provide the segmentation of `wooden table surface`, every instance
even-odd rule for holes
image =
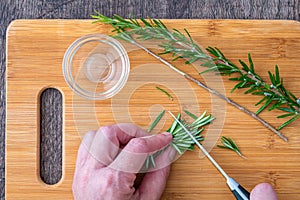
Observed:
[[[115,13],[128,18],[130,13],[134,13],[138,17],[173,18],[210,18],[214,19],[219,18],[244,19],[281,19],[300,20],[300,4],[298,0],[286,0],[278,1],[271,0],[267,1],[263,0],[253,2],[245,0],[237,1],[232,0],[224,1],[220,0],[208,1],[200,1],[196,0],[188,1],[170,1],[156,0],[147,2],[135,0],[121,1],[122,0],[112,1],[101,1],[97,2],[93,1],[75,0],[64,1],[60,0],[48,0],[36,1],[17,0],[13,1],[2,1],[0,5],[0,35],[1,33],[0,42],[1,47],[0,54],[0,131],[0,198],[4,200],[5,158],[5,70],[6,60],[5,62],[6,29],[10,22],[15,19],[26,18],[39,18],[52,19],[56,18],[77,19],[86,19],[95,9],[106,15],[110,16]],[[42,138],[42,148],[41,153],[48,162],[43,164],[41,171],[44,181],[49,183],[56,182],[60,177],[60,166],[61,158],[53,155],[60,155],[57,149],[61,150],[60,146],[61,138],[59,134],[62,131],[58,128],[62,118],[58,117],[52,120],[46,121],[41,125],[42,129],[41,132],[45,134]],[[44,94],[42,103],[45,109],[41,111],[41,115],[49,115],[60,116],[61,109],[53,110],[47,110],[47,105],[60,102],[62,97],[53,90],[49,90]]]

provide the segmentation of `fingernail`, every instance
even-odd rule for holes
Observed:
[[[150,138],[154,136],[155,135],[148,135],[146,136],[141,137],[143,138]]]
[[[172,140],[173,137],[171,133],[167,132],[163,132],[165,133],[161,133],[170,140]]]
[[[161,134],[168,136],[170,136],[172,134],[168,132],[164,132]]]

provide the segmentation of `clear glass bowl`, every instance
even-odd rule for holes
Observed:
[[[90,34],[79,38],[71,44],[65,53],[62,65],[63,74],[66,82],[73,91],[75,93],[82,97],[92,100],[101,100],[110,98],[119,92],[124,86],[128,78],[130,69],[130,64],[127,52],[121,44],[115,39],[103,34]]]

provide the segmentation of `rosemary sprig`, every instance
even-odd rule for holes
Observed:
[[[195,142],[192,139],[185,131],[176,120],[172,124],[166,132],[168,132],[172,134],[173,138],[171,145],[179,154],[183,154],[186,150],[193,150]],[[180,114],[177,115],[177,119],[187,127],[188,127],[193,136],[199,141],[201,141],[204,139],[201,133],[203,130],[203,126],[204,126],[210,123],[214,120],[214,118],[211,114],[207,115],[204,111],[200,116],[195,119],[192,123],[188,123],[183,119],[182,119]],[[144,165],[147,170],[151,167],[155,167],[156,166],[155,162],[155,158],[163,151],[166,149],[162,150],[157,152],[149,156],[146,160]],[[158,119],[159,117],[155,118]]]
[[[170,100],[173,101],[173,98],[168,92],[161,88],[157,86],[156,85],[156,89],[160,91],[169,97]]]
[[[282,81],[279,77],[279,70],[275,74],[269,73],[272,84],[270,86],[266,83],[256,74],[254,74],[254,67],[250,54],[248,58],[249,62],[249,67],[240,59],[240,64],[242,65],[242,69],[240,69],[227,59],[219,49],[210,47],[206,49],[211,55],[209,55],[196,44],[187,30],[184,28],[185,34],[175,29],[169,30],[160,20],[152,19],[147,20],[143,19],[138,20],[132,19],[126,20],[116,14],[111,18],[105,16],[98,13],[91,16],[99,22],[109,24],[114,28],[113,32],[117,32],[116,37],[134,44],[138,46],[153,56],[161,61],[174,70],[197,84],[201,87],[216,95],[242,111],[248,114],[260,122],[266,127],[275,133],[284,140],[287,141],[287,139],[279,130],[294,121],[300,117],[300,99],[297,99],[292,93],[287,91],[283,86]],[[186,59],[186,63],[189,64],[199,60],[203,62],[203,66],[209,67],[208,71],[216,71],[222,75],[230,75],[233,73],[240,73],[241,75],[240,79],[231,78],[230,80],[240,81],[233,89],[249,87],[246,93],[251,93],[255,95],[264,95],[262,101],[257,103],[264,103],[264,105],[260,108],[256,114],[241,106],[225,96],[200,82],[196,79],[178,69],[174,66],[135,41],[138,40],[149,40],[151,39],[159,39],[163,41],[158,45],[165,50],[160,54],[172,54],[173,60],[180,58]],[[278,118],[293,117],[282,124],[277,130],[271,125],[257,115],[269,106],[269,110],[277,109],[288,113],[278,116]],[[261,87],[262,85],[268,91],[260,91]],[[273,92],[280,86],[279,93]],[[256,89],[254,85],[259,86],[260,87]],[[248,81],[252,79],[252,83]],[[281,96],[278,94],[282,92]]]
[[[284,87],[283,80],[280,75],[278,65],[275,66],[275,73],[268,71],[269,78],[270,84],[266,83],[255,71],[254,64],[251,57],[250,52],[248,55],[248,64],[241,60],[239,60],[241,67],[240,68],[228,60],[221,51],[217,48],[208,47],[207,50],[213,57],[213,62],[210,60],[202,65],[208,67],[208,69],[202,73],[213,71],[221,75],[226,75],[230,76],[235,73],[237,77],[229,78],[229,80],[239,82],[233,87],[232,92],[237,89],[247,88],[247,90],[243,93],[262,96],[261,100],[254,105],[262,105],[256,112],[257,115],[267,108],[270,111],[277,109],[282,111],[286,113],[276,117],[279,118],[292,117],[277,128],[279,130],[286,126],[300,117],[300,99],[296,97],[293,93],[289,91]]]
[[[217,145],[217,147],[231,150],[235,152],[240,156],[244,158],[246,157],[241,153],[241,150],[240,152],[239,148],[236,144],[232,139],[228,137],[222,136],[221,139],[221,143],[224,145]]]

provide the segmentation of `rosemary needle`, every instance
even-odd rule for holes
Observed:
[[[186,110],[184,110],[185,113],[193,119],[196,120],[198,117],[192,113]]]
[[[156,118],[150,126],[148,130],[148,132],[151,132],[153,129],[158,123],[161,119],[165,113],[165,110],[161,111],[161,112]]]
[[[156,89],[162,92],[168,96],[171,101],[173,101],[173,98],[168,92],[161,88],[157,86],[156,85]]]

